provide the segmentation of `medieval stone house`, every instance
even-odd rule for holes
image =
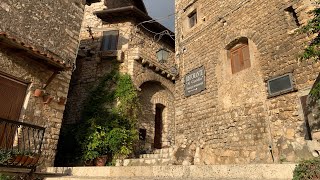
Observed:
[[[17,153],[23,153],[37,157],[42,143],[42,153],[45,166],[52,166],[59,136],[60,129],[72,71],[75,62],[78,45],[78,40],[83,14],[84,6],[81,0],[75,1],[23,1],[1,0],[0,5],[0,120],[0,151],[14,151]],[[21,161],[20,165],[12,164],[18,166],[28,166]],[[43,128],[45,128],[44,138],[42,142],[43,133]],[[36,95],[35,92],[41,92]]]
[[[174,56],[174,34],[169,30],[157,22],[152,20],[149,16],[145,7],[141,0],[136,1],[126,0],[109,0],[97,2],[85,7],[85,14],[80,35],[80,43],[79,52],[77,60],[76,69],[72,77],[71,86],[69,93],[66,112],[64,118],[65,124],[73,124],[81,121],[81,114],[86,99],[91,90],[105,74],[110,72],[115,67],[111,65],[115,63],[120,67],[117,70],[121,73],[126,73],[130,75],[134,84],[139,91],[139,95],[142,107],[142,111],[139,120],[140,135],[143,142],[143,147],[145,151],[151,150],[155,148],[159,149],[173,145],[174,141],[174,84],[176,76]],[[160,50],[164,51],[168,57],[164,62],[158,60],[157,53]]]
[[[269,163],[287,161],[291,162],[314,155],[319,156],[319,150],[307,145],[309,140],[317,138],[309,130],[304,106],[306,98],[319,73],[319,63],[304,61],[298,61],[297,55],[301,52],[308,40],[305,35],[296,33],[295,30],[308,21],[309,16],[307,12],[311,10],[312,2],[308,0],[295,1],[232,0],[217,1],[197,0],[176,0],[176,62],[179,66],[180,78],[176,80],[175,101],[176,138],[177,152],[181,152],[184,163],[207,164],[255,163]]]

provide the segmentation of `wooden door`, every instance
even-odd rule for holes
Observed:
[[[27,88],[27,84],[21,82],[0,74],[0,118],[8,120],[12,120],[17,121],[19,120],[20,114],[24,101],[26,93]],[[17,128],[6,123],[0,119],[0,147],[5,148],[11,148],[7,146],[12,146],[13,139]]]
[[[159,104],[156,105],[155,123],[155,129],[154,144],[154,148],[157,149],[161,149],[162,147],[162,138],[163,122],[163,114],[164,106]]]

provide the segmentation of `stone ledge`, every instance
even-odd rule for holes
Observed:
[[[111,177],[115,178],[124,177],[151,177],[178,178],[197,178],[228,179],[292,179],[293,171],[295,167],[295,164],[252,164],[248,165],[222,165],[200,166],[141,166],[119,167],[90,167],[58,168],[48,168],[47,172],[61,173],[70,172],[70,175],[80,177]]]

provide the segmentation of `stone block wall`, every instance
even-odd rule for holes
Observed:
[[[81,26],[81,22],[83,17],[83,11],[84,7],[82,0],[67,1],[63,0],[55,2],[49,0],[41,1],[27,1],[3,0],[0,4],[0,8],[1,22],[0,31],[9,32],[19,37],[23,38],[26,42],[45,50],[52,52],[64,59],[68,63],[73,63],[75,59],[78,47],[79,30]]]
[[[78,45],[78,38],[83,15],[84,6],[81,0],[71,1],[23,1],[5,0],[0,2],[0,31],[9,34],[27,45],[35,48],[44,53],[50,54],[54,57],[61,59],[66,65],[72,67],[75,61]],[[20,120],[24,122],[41,126],[46,127],[43,150],[43,154],[44,166],[52,166],[57,147],[59,136],[65,105],[59,105],[58,99],[67,97],[71,75],[71,69],[60,72],[48,85],[45,91],[53,97],[52,103],[44,104],[42,98],[33,96],[35,89],[41,89],[43,86],[53,74],[53,70],[37,59],[33,59],[20,52],[10,49],[5,46],[0,46],[0,72],[4,73],[29,83],[25,100],[21,113]]]
[[[135,17],[116,17],[117,21],[108,23],[103,21],[93,14],[96,11],[100,11],[107,8],[103,2],[98,2],[85,7],[85,14],[80,37],[81,41],[77,63],[77,67],[72,77],[72,81],[68,99],[67,108],[64,118],[66,124],[78,123],[81,119],[81,113],[85,101],[89,94],[91,89],[98,83],[100,78],[106,73],[111,71],[113,67],[112,64],[116,63],[119,67],[118,71],[122,73],[128,73],[131,77],[136,88],[140,91],[139,94],[141,101],[141,116],[139,117],[140,127],[146,129],[149,137],[146,144],[146,150],[151,149],[154,129],[155,108],[156,104],[162,104],[167,107],[164,113],[164,121],[163,146],[168,146],[173,144],[174,136],[174,98],[173,94],[174,88],[174,84],[172,80],[172,76],[168,77],[169,69],[175,66],[174,55],[174,47],[166,42],[162,40],[157,41],[153,35],[137,25],[138,23]],[[102,58],[100,48],[102,42],[103,32],[110,30],[119,30],[118,51],[121,51],[121,57],[114,57]],[[161,64],[157,61],[156,52],[163,47],[170,51],[168,63]],[[91,30],[91,35],[88,30],[89,26]],[[162,71],[166,71],[166,74],[161,74]],[[156,87],[151,85],[156,82]],[[84,57],[79,55],[84,53]]]
[[[297,55],[303,51],[304,43],[309,40],[305,35],[296,33],[293,31],[310,18],[307,14],[313,4],[309,1],[255,1],[241,0],[205,1],[177,0],[176,5],[176,47],[177,61],[180,71],[180,77],[176,82],[176,120],[178,155],[183,156],[182,161],[188,161],[192,163],[205,164],[258,163],[268,163],[284,161],[294,162],[301,158],[310,157],[311,155],[305,139],[304,116],[301,109],[300,97],[308,94],[319,72],[319,63],[298,60]],[[234,74],[232,73],[230,59],[228,55],[228,45],[240,37],[248,37],[250,54],[251,67]],[[206,89],[200,93],[189,97],[184,96],[184,78],[187,73],[203,65],[206,72]],[[292,72],[295,91],[275,97],[269,97],[267,84],[267,80]],[[192,29],[188,25],[188,15],[196,11],[198,23]],[[291,7],[294,11],[295,15],[290,12]]]

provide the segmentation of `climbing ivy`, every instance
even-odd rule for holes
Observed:
[[[305,33],[306,33],[310,36],[313,36],[314,38],[306,48],[304,52],[301,56],[302,59],[312,59],[318,61],[320,56],[320,51],[319,47],[320,43],[320,33],[319,35],[320,29],[320,10],[319,6],[309,13],[311,13],[314,15],[313,19],[312,19],[304,26],[300,29],[300,32]],[[318,5],[320,4],[320,0],[317,0],[316,3]]]
[[[138,134],[136,125],[136,121],[139,106],[138,99],[138,95],[129,75],[125,74],[120,74],[114,70],[103,77],[95,89],[90,94],[82,114],[83,120],[81,124],[77,127],[76,134],[76,139],[81,148],[81,156],[83,160],[91,160],[102,155],[108,155],[114,158],[122,158],[128,156],[133,150],[133,144],[138,138]]]

